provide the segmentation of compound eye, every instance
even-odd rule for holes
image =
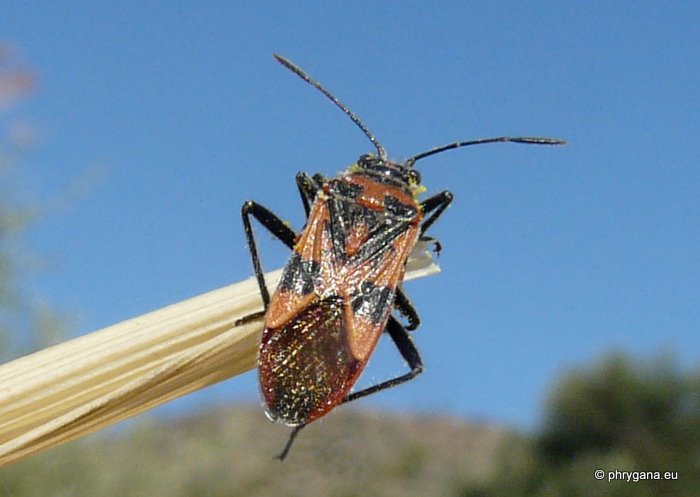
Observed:
[[[411,184],[417,185],[421,184],[422,179],[419,171],[412,169],[408,172],[408,177],[410,185]]]

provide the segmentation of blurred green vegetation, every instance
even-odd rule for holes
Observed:
[[[531,437],[512,437],[505,445],[492,482],[476,494],[468,487],[462,495],[530,497],[569,496],[635,496],[640,497],[663,496],[700,496],[700,373],[682,373],[672,359],[665,356],[650,361],[636,361],[621,354],[612,354],[590,368],[572,371],[564,375],[555,385],[546,406],[543,423],[537,434]],[[643,472],[658,472],[663,479],[665,472],[676,472],[677,480],[644,480]],[[594,474],[597,469],[604,472],[603,480],[596,480]],[[618,473],[610,480],[610,472],[629,472],[627,476]]]
[[[351,408],[340,409],[302,431],[285,463],[274,459],[286,441],[289,430],[267,420],[259,407],[240,407],[233,409],[215,409],[175,420],[149,417],[119,432],[95,435],[54,449],[0,469],[0,494],[16,497],[78,496],[147,496],[151,497],[214,496],[409,496],[451,495],[467,481],[480,485],[485,482],[504,432],[489,426],[468,424],[451,418],[411,416],[357,411]]]
[[[455,497],[586,496],[696,496],[700,487],[700,376],[680,372],[669,359],[637,361],[616,354],[586,369],[568,372],[556,383],[546,407],[541,428],[533,435],[524,435],[491,425],[471,423],[443,416],[414,416],[356,410],[351,406],[339,409],[303,431],[285,463],[273,459],[285,443],[289,430],[267,421],[258,407],[210,408],[177,419],[143,415],[138,421],[54,449],[0,469],[0,494],[16,497],[63,496],[223,496],[451,496]],[[636,472],[677,472],[678,480],[658,481],[608,481],[609,470]],[[606,472],[603,480],[595,480],[594,473],[598,468]]]

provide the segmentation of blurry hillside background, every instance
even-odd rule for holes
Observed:
[[[580,191],[574,202],[578,208],[562,214],[580,221],[578,210],[601,210],[600,200],[612,202],[607,217],[619,216],[622,224],[610,223],[603,237],[607,242],[591,241],[590,251],[620,259],[621,275],[606,267],[604,272],[592,258],[581,269],[581,282],[571,278],[579,274],[560,259],[552,272],[566,278],[575,299],[584,286],[600,283],[595,278],[611,270],[609,277],[659,283],[607,303],[601,298],[590,317],[581,307],[572,307],[570,317],[563,311],[549,323],[556,330],[533,339],[533,344],[513,338],[523,360],[496,355],[491,357],[503,379],[517,390],[518,378],[550,371],[538,394],[529,399],[533,422],[510,418],[509,414],[490,416],[475,408],[473,416],[454,406],[479,401],[464,393],[464,386],[479,382],[478,373],[445,369],[436,355],[427,361],[427,373],[449,393],[459,396],[454,405],[428,406],[387,394],[397,405],[368,402],[344,407],[303,431],[288,459],[282,464],[272,458],[284,444],[289,431],[267,422],[257,404],[253,377],[230,382],[246,382],[248,394],[235,399],[199,396],[0,469],[0,496],[424,496],[491,497],[491,496],[697,496],[700,488],[700,369],[698,368],[697,276],[700,273],[697,140],[687,138],[699,129],[697,94],[684,91],[689,88],[698,89],[698,36],[689,33],[686,19],[692,14],[671,9],[673,19],[664,16],[644,2],[636,5],[630,24],[614,24],[616,29],[629,29],[633,23],[644,26],[641,37],[628,42],[636,64],[683,60],[685,73],[650,71],[647,99],[637,98],[630,108],[651,111],[652,107],[659,113],[645,115],[640,127],[667,126],[636,138],[606,135],[602,154],[613,155],[618,142],[626,154],[635,155],[635,146],[652,166],[634,160],[629,177],[616,177],[617,184],[607,185],[599,175],[596,188],[610,188],[610,197],[586,198]],[[42,113],[42,87],[53,85],[33,59],[40,55],[22,50],[23,39],[0,41],[0,356],[3,362],[116,320],[112,315],[103,322],[84,308],[92,302],[68,302],[61,292],[53,293],[45,288],[61,288],[60,280],[44,287],[35,283],[43,274],[62,274],[56,267],[65,254],[55,254],[41,242],[43,232],[65,231],[85,207],[84,198],[100,197],[100,180],[92,164],[72,164],[78,170],[53,187],[51,196],[42,194],[46,177],[61,178],[40,161],[52,156],[50,135],[59,136],[71,130],[47,129],[47,122],[57,122]],[[504,293],[503,299],[492,304],[500,314],[511,313],[527,331],[529,314],[517,306],[525,303],[498,272],[499,262],[485,260],[478,250],[496,250],[485,241],[483,246],[471,245],[466,262],[450,259],[450,250],[459,254],[461,241],[450,241],[441,261],[453,274],[459,265],[481,264],[496,272],[498,284],[481,281],[476,272],[439,288],[469,301],[482,289],[488,294]],[[572,140],[568,154],[583,153],[576,140],[593,141],[580,128],[612,126],[612,122],[596,122],[582,110],[570,121],[553,115],[547,134]],[[351,99],[345,97],[354,78],[325,69],[335,83],[326,82],[323,68],[288,55],[355,107],[363,105],[383,107],[367,87]],[[527,156],[536,153],[534,163],[545,161],[555,180],[564,182],[571,159],[559,153],[547,158],[548,150],[533,152],[528,146],[516,149],[506,166],[530,167]],[[549,343],[570,319],[585,322],[575,331],[596,333],[596,345],[583,356],[573,333],[555,350]],[[623,101],[625,91],[631,91],[620,71],[615,81],[603,81],[605,71],[585,73],[596,80],[592,83],[582,75],[577,84],[597,86],[600,99],[610,93],[609,84],[621,92],[610,99]],[[551,196],[543,185],[550,173],[537,171],[534,176],[518,176],[518,184],[498,193],[504,199],[529,182],[538,183],[535,193],[547,200],[546,209],[557,209],[550,203],[568,200]],[[268,89],[264,99],[295,99],[312,92],[280,69],[279,78],[288,78],[283,85]],[[221,218],[230,221],[224,229],[234,231],[238,202],[253,189],[249,176],[238,174],[235,186],[243,197],[232,199]],[[619,325],[639,327],[631,330],[592,330],[589,322],[610,323],[603,318],[612,308],[622,314],[638,312],[643,318],[620,319]],[[435,234],[444,240],[452,231],[474,237],[491,228],[498,240],[507,236],[497,224],[466,228],[463,220]],[[673,92],[687,107],[664,106],[660,99],[652,106],[653,90]],[[488,341],[477,323],[450,323],[459,333]],[[449,330],[434,329],[417,331],[417,342],[443,341]],[[615,228],[630,228],[625,236],[639,237],[635,243],[615,249]],[[474,213],[464,213],[476,205],[468,200],[447,214],[475,221]],[[114,147],[148,148],[149,134],[138,135],[141,143],[121,143],[121,135],[114,138]],[[674,472],[678,479],[647,482],[642,472]],[[111,197],[115,217],[100,222],[117,222],[119,210],[132,200],[122,196]],[[633,472],[639,481],[608,481],[608,471]],[[470,136],[459,122],[445,139],[424,147]],[[331,174],[335,159],[321,166],[316,158],[303,167]],[[506,391],[500,400],[508,414],[507,404],[523,405],[517,393]],[[644,147],[656,140],[670,151],[661,159]],[[500,176],[488,177],[489,188],[522,171],[500,170]],[[210,173],[242,158],[221,156],[219,164],[202,166]],[[501,254],[529,249],[520,239],[510,240]],[[662,47],[659,52],[648,52],[634,44],[649,35],[649,42]],[[189,239],[170,225],[164,233],[173,243]],[[459,344],[459,355],[466,362],[478,360],[478,354]],[[152,303],[131,302],[135,310],[119,320],[151,309]],[[413,395],[434,395],[434,389],[417,381]],[[444,186],[449,188],[466,169],[451,169]],[[629,337],[662,337],[642,348]],[[159,295],[161,306],[189,295]],[[646,229],[637,230],[633,212],[641,211]],[[203,150],[208,148],[200,129],[192,139]],[[495,351],[509,346],[509,336],[494,340]],[[159,238],[159,224],[145,224],[149,236]],[[242,73],[211,74],[216,80],[243,77]],[[293,167],[283,177],[293,197]],[[94,274],[95,281],[109,285],[110,272]],[[256,184],[254,194],[271,200],[274,196]],[[440,306],[417,296],[420,309]],[[530,55],[533,61],[547,57],[548,47]],[[286,84],[292,88],[284,97],[271,93]],[[548,363],[550,354],[562,354],[571,359]],[[341,120],[340,134],[355,132],[342,127],[342,118],[329,111],[328,118]],[[214,288],[200,281],[190,294]],[[631,195],[628,186],[640,195],[615,203],[617,196]],[[572,167],[569,173],[580,179],[585,167]],[[260,170],[260,178],[267,182],[280,178]],[[486,155],[484,161],[497,163],[504,155]],[[515,215],[514,210],[488,212],[493,216]],[[97,102],[104,112],[112,112],[111,102]],[[547,270],[548,264],[527,266],[528,271]],[[128,241],[139,244],[142,225]],[[308,108],[319,96],[312,94],[302,103]],[[242,233],[230,236],[243,250]],[[358,39],[363,32],[361,23],[352,22]],[[618,109],[621,121],[636,119]],[[543,129],[547,116],[540,116],[536,130]],[[594,477],[596,469],[606,472],[603,481]],[[546,295],[544,280],[534,293]],[[264,144],[277,136],[255,137]],[[670,110],[675,108],[683,117],[676,121]],[[542,105],[558,106],[538,95]],[[430,174],[444,165],[430,163]],[[122,282],[121,291],[138,290]],[[323,112],[323,102],[308,112]],[[521,326],[506,326],[516,336]],[[456,305],[446,300],[445,308],[451,312]],[[112,240],[97,251],[110,251]],[[287,121],[270,126],[295,127]],[[601,165],[590,162],[591,175]],[[335,72],[356,63],[336,65]],[[431,125],[421,123],[432,139]],[[638,73],[634,83],[647,83]],[[529,129],[525,119],[516,129]],[[597,235],[588,224],[586,236]],[[475,195],[482,201],[489,195],[482,192]],[[345,81],[345,93],[335,89]],[[156,292],[167,284],[152,284]],[[527,227],[541,235],[540,226]],[[248,266],[240,268],[241,276],[249,272]],[[260,64],[273,64],[269,55]],[[321,36],[306,30],[305,37]],[[543,306],[529,312],[545,313]],[[180,102],[184,106],[195,106],[196,102]],[[448,271],[436,278],[450,278]],[[205,88],[213,82],[199,81]],[[590,38],[588,44],[598,40]]]

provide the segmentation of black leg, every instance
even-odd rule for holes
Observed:
[[[275,457],[281,461],[284,461],[290,450],[292,445],[300,430],[304,428],[307,425],[302,425],[295,427],[291,433],[289,438],[286,444],[281,453]]]
[[[343,403],[350,402],[385,389],[393,387],[412,379],[422,372],[423,368],[422,360],[419,353],[406,329],[392,316],[389,320],[386,330],[394,342],[401,355],[411,369],[408,373],[353,393],[349,394],[343,401]]]
[[[299,172],[296,177],[296,181],[300,194],[306,215],[307,219],[310,212],[310,207],[314,200],[317,192],[321,188],[320,184],[317,180],[316,176],[310,177],[307,173]]]
[[[362,397],[364,397],[385,389],[393,387],[410,380],[422,372],[423,366],[419,353],[412,340],[404,327],[392,316],[389,320],[386,330],[394,342],[402,357],[408,364],[411,370],[405,374],[359,391],[348,395],[343,399],[343,403],[350,402]],[[294,441],[298,434],[306,425],[301,425],[294,428],[284,448],[277,458],[283,461],[288,454]]]
[[[401,287],[397,287],[394,302],[394,308],[399,311],[401,315],[408,319],[408,326],[404,327],[406,331],[412,331],[418,328],[420,324],[420,318],[410,299],[402,289]]]
[[[285,224],[280,218],[263,206],[252,201],[247,201],[243,204],[241,212],[243,224],[256,278],[257,278],[259,287],[265,310],[269,307],[270,297],[264,278],[264,274],[261,266],[256,243],[250,220],[251,215],[276,237],[291,249],[293,248],[296,237],[294,231]]]
[[[420,204],[425,215],[429,214],[430,212],[434,211],[427,219],[423,221],[420,232],[421,236],[425,233],[430,226],[435,222],[450,204],[454,198],[452,193],[448,191],[444,191],[436,195],[427,199]]]
[[[453,199],[453,195],[448,190],[436,195],[425,200],[421,205],[424,213],[427,214],[433,212],[431,216],[422,223],[421,228],[421,233],[420,240],[433,243],[437,256],[441,252],[441,245],[439,241],[431,237],[422,235],[439,217],[450,204]],[[413,306],[410,300],[400,287],[396,291],[394,303],[395,308],[404,316],[408,319],[409,325],[404,329],[407,331],[413,331],[420,325],[420,319],[416,310]]]
[[[423,236],[422,234],[419,238],[420,241],[433,244],[432,245],[432,249],[438,258],[442,250],[442,246],[440,242],[436,238],[428,236]]]

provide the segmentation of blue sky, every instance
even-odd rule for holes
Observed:
[[[348,119],[321,96],[271,59],[274,52],[285,55],[322,82],[363,119],[396,160],[451,141],[507,134],[554,136],[569,140],[565,148],[492,145],[450,152],[419,163],[429,193],[449,188],[457,199],[431,233],[442,241],[441,275],[406,284],[424,323],[415,335],[427,369],[417,381],[366,400],[365,405],[409,411],[437,412],[532,427],[554,377],[570,366],[588,363],[615,349],[646,358],[662,351],[674,352],[685,367],[697,366],[699,358],[700,244],[700,140],[700,36],[697,31],[698,7],[658,2],[183,2],[121,2],[110,5],[87,2],[24,2],[5,2],[0,20],[0,37],[13,43],[39,74],[39,92],[21,108],[41,132],[38,146],[23,162],[23,197],[54,207],[31,232],[31,245],[51,262],[31,283],[32,293],[75,317],[76,333],[85,333],[252,275],[239,218],[240,204],[251,197],[300,227],[304,221],[293,177],[298,170],[334,175],[372,147]],[[186,408],[199,401],[257,400],[255,376],[251,374],[175,403],[170,409]],[[381,346],[362,382],[367,383],[401,372],[402,365],[390,348]],[[269,237],[262,237],[267,268],[283,264],[285,252]],[[88,184],[83,194],[62,199],[78,184]]]

